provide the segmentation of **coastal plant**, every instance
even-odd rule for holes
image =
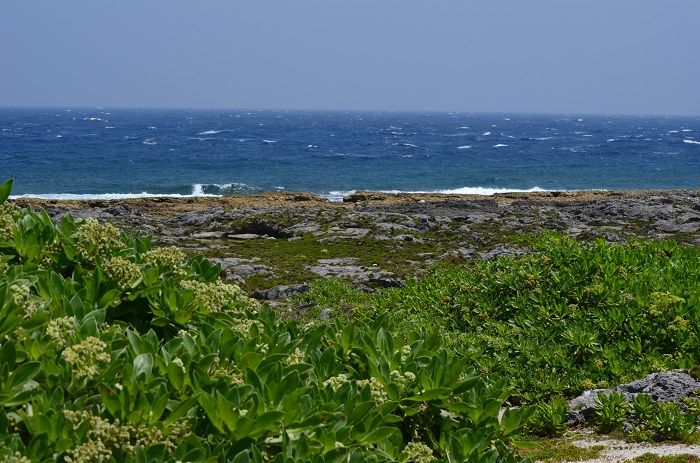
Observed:
[[[568,428],[568,421],[567,416],[568,408],[566,402],[560,398],[556,398],[544,403],[538,404],[535,411],[527,424],[526,428],[529,433],[542,437],[557,437],[563,435]]]
[[[178,251],[154,249],[150,239],[127,235],[95,221],[75,221],[67,215],[47,233],[44,213],[26,209],[12,214],[12,223],[27,223],[0,247],[4,267],[0,273],[0,459],[12,461],[132,462],[221,461],[287,462],[348,461],[451,461],[516,462],[515,446],[534,407],[512,408],[507,405],[510,392],[504,380],[488,380],[478,375],[465,357],[453,355],[438,331],[419,327],[398,332],[386,313],[363,325],[338,320],[306,328],[247,298],[237,287],[219,281],[220,268],[199,257],[186,261]],[[0,207],[8,198],[11,182],[0,185]],[[18,237],[18,233],[30,233],[31,238]],[[40,265],[48,256],[52,265]]]
[[[611,392],[608,394],[602,393],[598,395],[596,399],[595,418],[595,422],[598,426],[598,431],[606,434],[621,427],[628,414],[629,407],[626,398],[622,393]]]
[[[681,413],[678,403],[661,403],[657,412],[649,421],[649,427],[660,439],[667,440],[680,440],[692,434],[696,429],[695,421],[697,416],[695,415]]]

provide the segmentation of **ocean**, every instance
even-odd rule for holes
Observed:
[[[95,108],[0,108],[0,182],[14,177],[13,197],[27,196],[62,199],[119,198],[166,195],[185,196],[241,194],[275,190],[311,192],[335,201],[356,190],[490,194],[508,191],[575,190],[700,189],[700,117],[483,113],[357,112],[246,110],[150,110]]]

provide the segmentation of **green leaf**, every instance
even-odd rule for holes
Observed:
[[[2,367],[7,364],[9,371],[14,370],[16,359],[16,350],[14,342],[11,340],[7,340],[0,349],[0,371],[2,371]]]
[[[422,394],[409,397],[403,400],[421,402],[429,401],[441,397],[452,397],[452,388],[441,387],[443,388],[437,388],[431,389]]]
[[[122,412],[121,403],[118,392],[108,387],[104,386],[105,387],[100,387],[100,394],[102,401],[105,406],[107,410],[114,418],[122,420],[125,418],[125,413]]]
[[[34,436],[27,447],[26,453],[26,457],[31,461],[38,461],[42,460],[45,454],[48,447],[49,437],[47,433],[41,433]]]
[[[134,360],[133,365],[133,379],[134,383],[141,381],[146,382],[150,378],[154,360],[152,355],[149,353],[138,355]]]
[[[185,373],[181,367],[172,362],[170,362],[167,367],[167,376],[169,380],[173,386],[177,391],[181,390],[184,384],[185,380]]]
[[[41,363],[37,361],[30,362],[20,365],[14,372],[10,381],[10,390],[16,391],[20,389],[38,374],[41,369]]]
[[[376,444],[386,439],[399,430],[393,427],[387,426],[379,427],[358,439],[361,445]]]
[[[0,205],[6,202],[10,195],[14,179],[10,179],[4,183],[0,186]]]

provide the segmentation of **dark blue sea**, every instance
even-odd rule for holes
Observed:
[[[44,109],[0,108],[0,181],[15,178],[13,195],[55,198],[113,198],[158,195],[190,196],[253,193],[271,190],[306,191],[336,200],[355,190],[492,194],[504,191],[609,189],[700,189],[700,117],[687,117],[521,114],[285,111],[261,110],[157,110],[52,108]]]

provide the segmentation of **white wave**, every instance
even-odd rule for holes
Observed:
[[[113,129],[116,127],[112,126],[105,126],[105,129]]]
[[[408,147],[412,147],[417,148],[417,145],[412,144],[408,143],[404,143],[404,146]]]
[[[582,122],[585,120],[581,118],[580,119],[579,117],[578,122]]]
[[[326,193],[322,193],[318,194],[319,197],[324,198],[332,202],[342,202],[344,197],[355,193],[357,190],[350,190],[346,191],[330,191]]]
[[[275,140],[264,140],[266,139],[262,140],[264,143],[271,144],[277,143],[277,141]]]
[[[614,142],[618,140],[615,139],[608,139],[607,142]]]
[[[505,144],[497,144],[493,146],[495,147],[493,148],[506,147],[509,145]]]
[[[83,118],[84,121],[97,121],[108,122],[107,120],[100,118],[95,117],[92,117],[88,118]]]
[[[154,130],[158,128],[154,126],[150,126],[146,128],[150,129],[148,130]]]
[[[62,138],[62,135],[56,135],[56,138]]]
[[[544,141],[553,139],[556,137],[537,137],[535,138],[531,138],[531,140]]]
[[[437,193],[450,194],[465,194],[489,196],[499,193],[530,192],[540,192],[549,191],[538,187],[534,187],[530,189],[519,189],[497,188],[475,187],[464,187],[464,188],[441,190],[437,191]]]
[[[310,144],[306,147],[309,148],[318,148],[318,146],[316,145]]]
[[[688,129],[682,129],[682,132],[691,132],[694,130]]]
[[[283,186],[275,186],[274,188],[278,190],[283,190],[286,188]]]
[[[465,149],[469,149],[473,147],[470,145],[463,145],[465,146],[460,146],[456,148],[458,149],[463,150]]]
[[[189,137],[188,140],[195,140],[202,141],[211,140],[215,140],[215,138],[209,137]]]
[[[468,129],[471,127],[467,126],[462,126],[458,128],[462,129]]]
[[[686,139],[682,141],[685,143],[691,144],[695,144],[700,145],[700,141],[690,140],[691,139]]]
[[[155,145],[159,144],[153,139],[145,139],[147,140],[143,141],[143,144],[148,145]]]
[[[677,130],[672,130],[668,132],[669,134],[672,133],[679,133],[679,131]]]
[[[411,155],[404,155],[401,157],[406,158],[410,158],[413,156]]]
[[[200,194],[185,195],[179,194],[153,194],[146,192],[140,193],[115,193],[93,194],[72,194],[68,193],[54,194],[35,194],[11,195],[9,199],[34,198],[50,200],[117,200],[126,199],[149,198],[167,197],[178,198],[185,198],[195,196],[210,196],[214,197],[220,195]]]
[[[226,132],[226,130],[209,130],[207,131],[199,132],[198,135],[210,135]]]
[[[401,132],[392,131],[391,134],[398,135],[405,135],[405,133]]]
[[[482,135],[484,136],[488,136],[492,134],[492,132],[488,131],[486,133],[485,131]]]

